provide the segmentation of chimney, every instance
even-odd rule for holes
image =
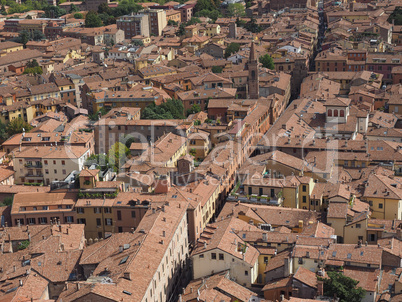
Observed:
[[[157,177],[155,177],[154,184],[154,190],[155,194],[159,194],[168,193],[170,189],[170,177],[167,175],[161,175]]]
[[[124,248],[121,244],[119,247],[119,253],[122,253],[124,249]]]
[[[268,238],[267,233],[263,233],[262,236],[262,240],[263,242],[267,242],[268,240]]]
[[[60,224],[59,225],[59,232],[61,233],[62,232],[62,228]]]
[[[324,281],[320,280],[317,280],[317,295],[319,296],[323,296],[324,292]]]
[[[19,281],[19,286],[23,287],[21,286],[23,286],[23,282],[21,278]]]

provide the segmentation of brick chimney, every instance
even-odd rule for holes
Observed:
[[[154,190],[155,194],[157,194],[168,193],[170,189],[170,177],[167,175],[158,175],[160,176],[155,176],[154,185]]]

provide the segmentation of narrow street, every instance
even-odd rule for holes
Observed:
[[[326,24],[324,16],[324,4],[323,0],[319,0],[318,6],[319,22],[319,28],[318,39],[317,43],[316,48],[310,62],[310,71],[315,71],[315,59],[318,53],[322,50],[321,46],[324,39],[324,36],[326,28]]]

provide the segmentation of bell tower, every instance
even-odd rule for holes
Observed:
[[[247,65],[249,73],[248,76],[248,98],[253,99],[258,99],[259,97],[259,75],[258,64],[258,60],[256,57],[254,43],[253,41],[251,44],[250,50],[250,54],[249,59]]]

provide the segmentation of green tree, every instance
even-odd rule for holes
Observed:
[[[1,10],[0,11],[1,15],[7,15],[7,11],[5,6],[3,3],[1,6]]]
[[[30,37],[30,33],[28,31],[24,30],[19,33],[19,39],[20,43],[22,43],[24,47],[25,48],[28,41],[29,41]]]
[[[45,39],[46,39],[46,37],[43,32],[42,32],[38,30],[34,30],[32,34],[31,35],[31,39],[34,41],[39,41]]]
[[[273,70],[275,69],[275,66],[272,57],[268,54],[262,55],[264,56],[259,57],[259,61],[265,69],[266,68]]]
[[[4,202],[0,203],[0,206],[11,206],[13,202],[13,196],[6,196],[3,201]]]
[[[32,75],[43,74],[43,72],[42,67],[38,66],[37,67],[25,68],[24,72],[22,73],[25,74],[30,74]]]
[[[7,127],[6,127],[8,136],[11,136],[18,133],[22,133],[24,129],[27,132],[32,129],[32,126],[26,122],[21,118],[16,118],[8,123]]]
[[[201,107],[197,104],[193,104],[195,105],[192,105],[190,109],[187,109],[187,116],[191,115],[189,114],[193,114],[197,113],[201,111]]]
[[[75,4],[71,4],[70,13],[77,12],[81,11],[80,10]]]
[[[223,67],[219,66],[213,66],[211,69],[212,72],[215,73],[222,73],[223,69]]]
[[[96,12],[92,11],[89,11],[85,18],[85,27],[90,28],[100,27],[103,26],[103,23],[101,19]]]
[[[360,302],[365,294],[365,290],[357,286],[359,282],[353,279],[346,276],[341,272],[328,271],[327,273],[329,278],[322,279],[324,282],[324,296],[334,297],[335,294],[340,300],[340,302]]]
[[[130,151],[125,144],[124,144],[120,142],[116,142],[111,148],[108,152],[108,163],[116,168],[115,170],[117,170],[124,164],[127,159],[127,157],[130,153]]]
[[[132,42],[133,45],[138,46],[144,46],[144,44],[142,40],[136,40]]]
[[[59,18],[59,17],[64,15],[67,13],[66,10],[61,8],[57,6],[46,6],[42,9],[45,11],[45,16],[48,18]]]
[[[233,43],[230,43],[227,47],[225,51],[225,58],[227,58],[233,54],[238,52],[240,48],[240,44],[232,42]]]
[[[75,19],[83,19],[84,18],[82,13],[75,13],[74,16]]]
[[[147,106],[142,112],[141,118],[144,119],[183,119],[184,117],[183,112],[184,114],[184,106],[180,100],[172,99],[167,99],[165,102],[159,105],[152,104]]]
[[[98,13],[101,14],[106,14],[110,15],[112,14],[112,10],[111,9],[106,2],[101,3],[98,7]]]
[[[389,16],[388,20],[389,24],[390,22],[391,24],[394,19],[394,24],[397,25],[402,25],[402,8],[398,6],[399,7],[396,7],[392,14]]]
[[[173,20],[169,20],[167,23],[167,25],[172,26],[177,26],[178,24],[179,23]]]
[[[30,68],[39,67],[39,64],[36,59],[34,59],[32,60],[27,62],[27,68]]]
[[[195,12],[198,12],[204,10],[208,10],[210,11],[216,9],[216,6],[215,6],[213,1],[207,0],[198,0],[195,7]]]
[[[0,143],[2,143],[9,138],[7,131],[7,129],[6,125],[2,122],[0,120]]]
[[[244,27],[245,28],[253,33],[257,33],[262,31],[261,25],[260,27],[256,22],[255,18],[252,17],[250,21],[245,24]]]
[[[191,148],[189,151],[189,154],[195,157],[196,155],[196,149],[195,148]]]
[[[228,15],[232,17],[240,17],[245,15],[245,10],[244,6],[240,3],[232,3],[228,5]]]

